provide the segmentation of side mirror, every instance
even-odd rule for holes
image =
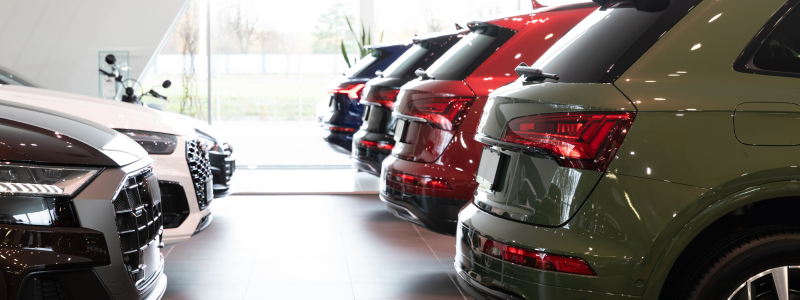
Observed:
[[[127,87],[125,92],[127,96],[133,96],[134,92],[134,89],[131,87]]]
[[[170,80],[166,80],[162,83],[162,87],[165,88],[165,89],[170,87],[171,86],[171,82]]]
[[[105,62],[110,65],[114,65],[116,63],[116,59],[114,55],[112,54],[108,54],[105,58]]]

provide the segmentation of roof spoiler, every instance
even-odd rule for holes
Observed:
[[[471,30],[465,28],[461,28],[463,29],[430,33],[417,36],[413,37],[412,40],[414,43],[418,43],[423,42],[427,40],[435,39],[440,37],[467,33]]]
[[[532,5],[533,9],[537,9],[546,7],[548,6],[540,4],[537,0],[530,0],[532,1]]]
[[[381,50],[381,48],[385,48],[399,46],[412,44],[414,42],[409,40],[403,40],[405,41],[386,43],[381,43],[377,44],[365,45],[363,48],[367,50]]]
[[[604,10],[610,7],[620,4],[632,4],[637,10],[647,12],[660,12],[666,9],[670,4],[671,0],[591,0],[601,6],[601,10]]]

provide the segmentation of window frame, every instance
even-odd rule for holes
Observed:
[[[800,71],[796,72],[788,72],[769,70],[759,68],[754,65],[753,61],[756,53],[764,44],[778,26],[783,19],[795,9],[800,9],[800,0],[787,0],[770,18],[743,50],[739,57],[734,61],[733,68],[737,72],[765,75],[800,78]]]

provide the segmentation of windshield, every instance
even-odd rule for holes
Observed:
[[[23,86],[32,87],[36,87],[28,82],[18,78],[12,74],[8,72],[1,70],[0,71],[0,84],[5,84]]]
[[[537,60],[532,66],[544,72],[559,75],[558,82],[573,83],[582,83],[613,82],[657,41],[660,36],[674,26],[694,6],[702,0],[691,0],[687,1],[673,1],[665,11],[655,13],[639,11],[632,7],[626,6],[595,11],[572,29]]]
[[[422,58],[428,51],[428,49],[417,44],[416,43],[413,47],[408,50],[386,69],[383,73],[384,77],[389,78],[401,78],[409,71],[408,69],[416,64],[416,62]]]
[[[372,64],[377,61],[381,53],[380,50],[375,50],[360,60],[348,70],[345,74],[346,77],[356,77],[362,75],[361,72],[368,68]],[[364,74],[370,77],[374,77],[374,74]]]
[[[457,43],[439,59],[427,70],[427,74],[437,80],[463,80],[494,52],[493,50],[505,43],[514,33],[509,29],[491,26],[492,28],[480,32],[474,31],[470,33]]]

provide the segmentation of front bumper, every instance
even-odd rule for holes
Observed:
[[[434,232],[451,236],[455,236],[458,222],[458,214],[461,208],[468,203],[468,201],[457,199],[442,198],[408,193],[390,188],[387,188],[380,193],[380,199],[387,205],[387,209],[398,218],[414,223]]]
[[[235,170],[235,158],[232,154],[224,152],[209,152],[209,158],[213,180],[213,188],[214,198],[221,198],[229,195],[232,176]]]
[[[184,201],[187,203],[173,206],[182,209],[188,208],[188,213],[184,220],[180,222],[178,226],[173,228],[165,228],[163,239],[165,244],[169,245],[183,242],[191,238],[200,223],[210,212],[209,207],[201,207],[197,199],[194,183],[192,179],[192,175],[187,162],[187,156],[186,139],[191,139],[191,136],[180,136],[177,149],[172,154],[166,155],[150,155],[154,160],[154,170],[160,181],[172,183],[180,188],[172,189],[178,192],[184,192],[180,197],[173,197],[179,201]],[[213,188],[212,184],[205,189]],[[213,191],[206,191],[206,193],[213,193]]]

